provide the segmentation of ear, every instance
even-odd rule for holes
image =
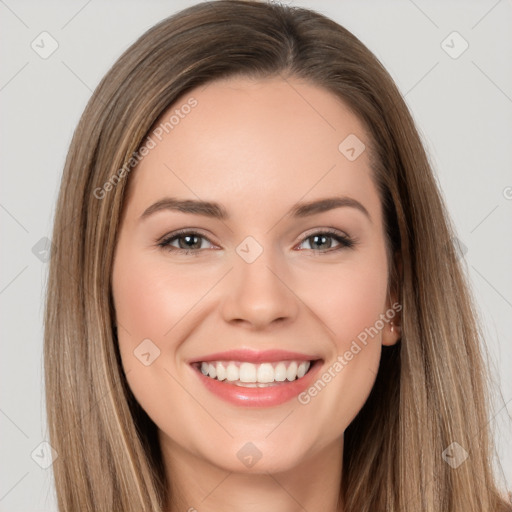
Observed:
[[[382,331],[382,345],[387,346],[395,345],[402,338],[402,306],[398,301],[400,286],[402,279],[402,263],[400,253],[396,252],[394,256],[394,260],[390,279],[388,299],[386,304],[385,319],[385,325]]]

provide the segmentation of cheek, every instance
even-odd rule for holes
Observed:
[[[184,414],[193,410],[195,403],[179,383],[181,377],[177,372],[176,361],[181,340],[186,339],[186,334],[188,315],[193,315],[195,306],[211,285],[200,275],[194,275],[181,271],[169,272],[169,265],[163,265],[150,255],[131,255],[129,250],[124,250],[115,262],[113,271],[112,288],[118,328],[118,341],[122,364],[129,386],[137,401],[157,425],[164,425],[173,431],[176,436],[182,435],[181,428],[173,427],[176,407]]]
[[[354,273],[345,277],[337,290],[336,299],[332,301],[332,305],[329,310],[336,335],[336,341],[340,350],[346,349],[347,342],[357,339],[361,334],[374,325],[384,311],[386,298],[387,282],[380,270],[370,270],[358,273]]]
[[[125,253],[122,258],[115,263],[113,275],[113,294],[117,320],[126,329],[122,329],[123,336],[119,338],[121,350],[133,349],[145,338],[153,339],[159,345],[165,342],[167,346],[174,337],[170,333],[174,328],[195,306],[211,285],[208,279],[198,273],[193,274],[179,270],[169,271],[169,266],[148,255],[130,256]]]
[[[334,271],[332,267],[316,273],[314,279],[307,282],[314,282],[314,286],[306,287],[306,282],[300,296],[308,297],[309,302],[325,326],[329,336],[338,352],[344,352],[354,339],[376,324],[381,314],[385,312],[388,280],[387,275],[387,268],[384,249],[379,249],[364,257],[355,257],[345,265],[341,265]],[[376,337],[380,343],[380,331]]]

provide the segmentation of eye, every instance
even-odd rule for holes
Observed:
[[[319,231],[312,234],[305,238],[301,245],[308,242],[311,248],[314,252],[329,253],[341,250],[345,248],[350,248],[355,245],[355,241],[344,235],[336,231],[328,230]],[[332,240],[335,240],[340,246],[332,248]],[[315,249],[322,249],[319,251]]]
[[[187,254],[195,252],[196,253],[204,249],[202,242],[206,240],[211,243],[206,237],[196,232],[184,230],[180,232],[174,233],[160,241],[158,246],[173,252]],[[177,241],[177,247],[173,244]]]

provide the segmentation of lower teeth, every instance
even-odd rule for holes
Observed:
[[[256,387],[260,388],[279,385],[285,384],[294,381],[287,381],[289,380],[281,381],[274,381],[269,383],[249,382],[243,382],[239,380],[234,381],[230,381],[226,379],[220,381],[216,378],[213,378],[213,380],[226,383],[233,385],[240,386],[238,387],[256,388]],[[211,379],[212,377],[207,376]],[[296,380],[298,379],[293,379]]]
[[[288,381],[281,382],[261,383],[246,382],[236,381],[224,381],[234,385],[242,387],[255,388],[257,387],[260,388],[278,385],[283,384]]]

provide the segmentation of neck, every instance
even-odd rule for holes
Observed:
[[[339,500],[343,446],[343,440],[339,439],[315,453],[303,457],[298,466],[277,472],[266,471],[263,467],[256,471],[257,466],[250,472],[240,473],[226,470],[186,450],[175,443],[166,436],[160,435],[169,489],[169,500],[166,512],[260,512],[265,509],[275,512],[294,512],[306,510],[321,510],[327,512],[343,512]]]

